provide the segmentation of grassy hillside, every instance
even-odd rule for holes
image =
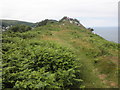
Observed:
[[[14,20],[7,20],[1,19],[0,21],[2,21],[2,25],[6,27],[9,26],[13,25],[22,24],[30,26],[34,26],[36,24],[29,22],[22,21]]]
[[[62,89],[71,88],[85,88],[117,88],[118,86],[118,44],[116,43],[111,42],[107,41],[101,37],[96,34],[94,34],[89,30],[88,30],[83,26],[81,25],[79,26],[70,22],[66,20],[66,21],[57,22],[53,23],[50,23],[46,25],[37,27],[32,30],[20,33],[21,32],[15,32],[9,31],[3,32],[3,49],[2,47],[3,55],[3,88],[64,88]]]

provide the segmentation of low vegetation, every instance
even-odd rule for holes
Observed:
[[[87,29],[81,25],[81,26],[76,25],[64,20],[64,23],[62,20],[53,22],[50,22],[48,19],[49,23],[42,25],[40,21],[39,25],[35,28],[31,29],[26,26],[15,26],[11,28],[7,31],[3,32],[3,41],[2,45],[3,61],[3,77],[2,75],[3,83],[3,88],[19,88],[38,89],[59,88],[63,89],[80,88],[117,88],[118,86],[118,60],[118,44],[116,43],[110,42],[97,35],[92,33],[91,30]],[[17,29],[15,28],[18,27]]]
[[[61,88],[59,87],[64,88],[72,87],[74,86],[79,87],[82,80],[80,79],[79,74],[80,70],[80,66],[76,66],[76,61],[77,59],[75,55],[68,49],[57,44],[52,42],[38,41],[26,41],[19,38],[13,42],[13,39],[11,38],[12,39],[10,43],[8,42],[4,43],[3,52],[3,54],[6,54],[2,57],[4,58],[3,65],[3,88]]]

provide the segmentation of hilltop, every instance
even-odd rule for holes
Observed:
[[[49,20],[47,19],[37,23],[35,28],[34,29],[22,32],[19,32],[19,29],[14,32],[11,27],[8,31],[3,32],[3,44],[2,48],[3,56],[3,88],[40,88],[44,89],[49,88],[64,88],[62,89],[71,88],[117,88],[118,86],[118,44],[106,40],[98,35],[93,33],[90,29],[86,29],[81,23],[81,22],[76,19],[71,18],[67,17],[63,17],[60,21],[54,20]]]

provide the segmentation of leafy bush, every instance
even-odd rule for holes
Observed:
[[[31,89],[40,88],[61,88],[66,89],[64,88],[80,87],[80,85],[82,81],[80,78],[79,74],[80,72],[80,67],[76,66],[76,61],[77,59],[75,55],[68,49],[52,42],[34,41],[29,41],[25,42],[20,42],[23,44],[5,44],[8,46],[3,46],[4,50],[3,48],[4,53],[3,58],[3,88],[29,88],[27,89],[33,88]],[[18,45],[6,51],[5,52],[5,48],[9,47],[9,45],[13,45],[11,46]],[[22,46],[25,45],[27,46]]]
[[[30,39],[35,37],[39,34],[37,32],[27,31],[29,32],[19,33],[15,35],[23,39]]]
[[[11,27],[10,26],[9,30],[15,32],[24,32],[32,29],[31,28],[31,27],[24,25],[16,25]]]
[[[92,28],[88,28],[88,30],[93,31],[95,30]]]
[[[38,25],[35,27],[43,26],[49,24],[59,22],[55,20],[44,19],[46,20],[44,20],[40,22],[36,23]]]

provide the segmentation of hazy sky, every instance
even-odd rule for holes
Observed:
[[[0,5],[0,10],[2,14],[0,16],[1,19],[12,19],[25,21],[36,22],[46,19],[54,19],[58,20],[62,18],[64,16],[68,16],[73,18],[77,18],[82,24],[88,27],[103,26],[117,26],[118,20],[117,22],[118,16],[118,1],[120,0],[0,0],[1,4]]]

